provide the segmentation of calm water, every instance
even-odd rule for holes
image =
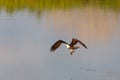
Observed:
[[[80,8],[76,8],[65,10],[58,10],[60,9],[52,10],[46,10],[41,13],[41,16],[36,15],[36,13],[32,13],[27,10],[17,11],[11,14],[7,14],[5,10],[1,10],[0,15],[0,80],[120,80],[120,39],[120,13],[110,10],[103,10],[99,8],[91,8],[86,7],[79,9]],[[57,50],[53,53],[49,51],[52,44],[56,41],[60,39],[67,41],[69,43],[73,37],[79,39],[85,43],[88,47],[87,51],[86,49],[82,47],[79,49],[71,56],[65,46],[62,46]]]

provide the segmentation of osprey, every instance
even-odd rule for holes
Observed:
[[[78,42],[84,47],[87,49],[87,47],[84,43],[77,39],[73,38],[72,39],[72,40],[70,44],[69,44],[66,42],[62,40],[59,40],[55,42],[52,46],[50,50],[51,51],[53,52],[54,51],[59,47],[60,47],[60,46],[62,43],[66,45],[66,46],[70,51],[71,56],[73,53],[74,52],[76,51],[74,50],[79,48],[79,46],[75,46]]]

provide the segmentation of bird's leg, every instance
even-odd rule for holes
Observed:
[[[72,56],[73,52],[76,52],[74,51],[73,51],[70,53]]]
[[[70,52],[71,56],[73,53],[74,51],[75,53],[75,51],[71,49]]]

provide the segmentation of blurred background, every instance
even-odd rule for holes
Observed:
[[[120,0],[0,0],[0,80],[120,80],[120,38],[119,34],[120,34]],[[87,50],[83,47],[77,49],[75,53],[71,56],[68,50],[63,46],[62,46],[54,52],[50,52],[50,48],[56,41],[60,39],[70,43],[72,38],[76,38],[80,40],[87,45],[88,49]]]

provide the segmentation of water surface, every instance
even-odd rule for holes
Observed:
[[[81,8],[73,8],[64,10],[60,9],[52,10],[43,10],[39,17],[39,15],[35,13],[31,13],[28,9],[17,11],[11,14],[7,13],[4,9],[1,10],[0,17],[0,79],[3,80],[58,80],[113,80],[119,80],[120,78],[120,63],[119,65],[120,57],[119,59],[120,53],[120,36],[119,38],[120,30],[120,17],[119,15],[120,13],[113,10],[105,10],[98,7],[99,8],[89,7],[83,7]],[[65,46],[62,46],[53,53],[50,50],[51,45],[56,41],[60,39],[64,40],[69,43],[70,43],[73,37],[79,39],[86,44],[88,48],[87,51],[83,46],[79,49],[71,56]]]

